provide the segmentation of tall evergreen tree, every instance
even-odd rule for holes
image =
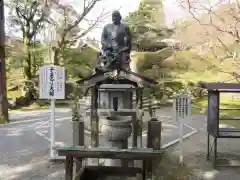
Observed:
[[[133,46],[139,53],[135,53],[135,63],[136,71],[146,76],[150,77],[159,81],[160,85],[156,91],[157,92],[156,97],[160,98],[164,97],[164,94],[170,97],[176,85],[179,90],[183,87],[181,83],[170,80],[170,84],[166,84],[163,78],[167,79],[169,78],[173,79],[171,75],[172,71],[172,67],[171,63],[168,63],[167,58],[171,57],[175,50],[162,40],[169,38],[173,33],[175,29],[170,29],[165,25],[164,21],[164,17],[163,6],[162,1],[150,0],[143,0],[140,4],[138,9],[134,12],[130,13],[128,17],[125,18],[125,22],[129,25],[132,31],[133,37]]]
[[[163,0],[142,0],[142,3],[146,4],[148,6],[152,9],[151,14],[151,15],[153,19],[156,23],[156,24],[160,26],[160,27],[165,24],[165,14],[164,9]]]
[[[150,3],[146,0],[145,0],[140,3],[139,7],[136,11],[131,13],[125,18],[125,22],[129,25],[132,31],[133,37],[133,47],[138,51],[156,51],[166,47],[166,44],[161,41],[162,40],[171,36],[173,31],[172,30],[165,27],[165,23],[163,23],[162,19],[164,19],[164,13],[159,14],[159,17],[156,16],[158,10],[155,9],[160,9],[163,7],[161,3],[157,5],[156,3],[148,4]]]

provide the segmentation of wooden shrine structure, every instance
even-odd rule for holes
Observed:
[[[66,156],[65,175],[65,180],[72,180],[73,176],[73,162],[77,160],[81,164],[78,164],[79,180],[89,179],[93,180],[98,178],[103,179],[108,176],[120,176],[125,177],[132,176],[136,176],[138,180],[146,180],[146,172],[152,165],[153,160],[160,159],[163,152],[160,148],[161,134],[161,126],[150,126],[155,128],[152,134],[148,129],[148,132],[150,139],[148,143],[148,148],[142,148],[142,118],[143,114],[142,107],[142,91],[144,87],[154,88],[157,83],[153,80],[133,72],[122,69],[114,69],[110,71],[95,74],[87,78],[77,81],[79,85],[91,90],[91,110],[86,113],[90,115],[91,125],[91,147],[75,146],[55,147],[60,156]],[[125,148],[103,147],[99,142],[99,116],[110,117],[124,117],[123,120],[118,123],[125,122],[125,117],[131,117],[131,124],[130,122],[132,141],[132,148],[124,147]],[[93,165],[83,165],[82,160],[87,158],[108,159],[119,159],[122,161],[122,165],[118,166],[99,166],[99,162]],[[101,101],[102,93],[107,93],[111,98],[108,105],[104,104],[108,108],[103,108]],[[123,163],[127,161],[141,160],[141,167],[129,166]],[[136,93],[136,103],[133,104],[132,98],[133,93]],[[117,93],[122,94],[121,98],[119,99],[115,97]],[[152,123],[160,124],[156,120]],[[84,132],[80,132],[81,136],[84,136]],[[126,106],[123,104],[129,104]],[[159,128],[156,132],[156,128]],[[116,131],[117,134],[120,131]]]
[[[208,93],[208,101],[207,122],[207,160],[209,160],[211,156],[212,160],[212,163],[214,168],[218,166],[229,166],[226,164],[222,165],[221,163],[218,163],[222,160],[218,158],[218,153],[217,149],[218,141],[216,141],[220,138],[240,138],[240,129],[236,128],[220,128],[219,124],[221,120],[228,121],[235,121],[240,120],[240,117],[229,117],[223,116],[223,118],[220,114],[221,111],[226,110],[224,111],[239,110],[240,112],[240,109],[231,109],[227,108],[223,109],[220,108],[220,94],[223,93],[240,93],[240,84],[238,83],[202,83],[201,86],[202,88],[207,89]],[[211,140],[210,137],[213,137],[213,141],[211,144]]]

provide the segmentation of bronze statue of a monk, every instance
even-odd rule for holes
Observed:
[[[100,57],[100,61],[103,70],[104,69],[110,69],[120,68],[129,69],[130,58],[131,46],[131,35],[129,27],[121,22],[122,18],[120,12],[118,11],[113,11],[112,16],[112,23],[105,26],[104,26],[101,38],[102,49]]]

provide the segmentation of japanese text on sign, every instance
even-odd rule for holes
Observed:
[[[56,66],[52,65],[48,65],[40,68],[39,81],[39,93],[40,99],[65,99],[65,71],[63,67]]]
[[[173,108],[175,108],[176,118],[177,121],[181,120],[187,117],[188,116],[190,116],[191,112],[190,113],[191,109],[191,104],[190,99],[187,95],[181,94],[179,95],[177,95],[175,99],[175,104],[174,102],[175,107]]]

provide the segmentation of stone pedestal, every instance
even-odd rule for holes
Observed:
[[[132,126],[131,121],[132,123],[131,117],[127,116],[116,116],[112,115],[114,116],[105,117],[101,117],[100,120],[100,130],[105,140],[105,144],[103,146],[111,148],[127,149],[128,147],[128,139],[132,132]],[[98,108],[101,109],[109,109],[113,110],[118,111],[118,109],[132,109],[132,93],[131,91],[127,91],[125,90],[131,86],[132,85],[124,84],[104,84],[99,87],[98,104]],[[105,160],[104,165],[109,166],[120,166],[122,165],[124,161],[118,160],[112,160],[108,159],[110,160]]]
[[[101,131],[106,142],[105,146],[109,147],[110,148],[127,149],[128,147],[128,138],[131,134],[132,130],[131,123],[131,119],[118,116],[114,117],[107,117],[106,119],[102,120]],[[122,164],[123,163],[119,160],[105,160],[105,163],[103,163],[107,166],[121,166]]]

